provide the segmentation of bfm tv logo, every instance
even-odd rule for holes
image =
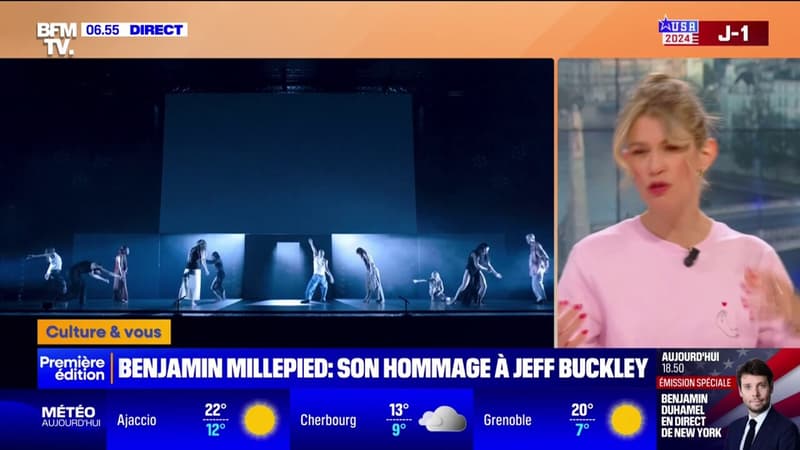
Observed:
[[[61,57],[74,56],[74,50],[69,48],[71,40],[78,37],[78,23],[62,23],[56,22],[52,23],[46,22],[38,22],[36,36],[43,41],[43,44],[47,46],[47,55],[52,57],[55,51]]]

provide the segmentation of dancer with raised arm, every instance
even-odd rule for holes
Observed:
[[[325,302],[328,289],[328,282],[327,277],[330,277],[330,284],[334,284],[334,278],[329,268],[328,260],[326,259],[324,250],[316,248],[314,244],[313,239],[309,238],[308,242],[311,248],[313,257],[313,274],[307,285],[304,298],[300,303],[309,303],[313,298],[313,296],[319,286],[321,294],[320,301]]]

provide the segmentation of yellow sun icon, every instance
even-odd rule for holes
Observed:
[[[637,435],[642,429],[644,418],[641,409],[632,403],[628,402],[623,402],[612,408],[610,418],[610,425],[612,430],[619,436],[627,438],[631,438]]]
[[[277,423],[277,415],[274,409],[268,404],[261,402],[255,402],[246,408],[241,421],[246,432],[252,436],[258,438],[267,438],[274,430]]]

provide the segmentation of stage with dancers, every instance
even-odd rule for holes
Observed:
[[[53,66],[47,61],[2,61],[0,75],[10,89],[3,160],[6,201],[0,260],[0,316],[261,317],[314,318],[294,331],[315,329],[318,319],[348,317],[368,322],[368,318],[418,317],[443,330],[461,328],[448,318],[520,317],[546,337],[552,332],[554,234],[552,60],[64,60],[58,66],[59,87],[45,81]],[[69,112],[42,132],[38,104],[55,111],[68,107]]]
[[[495,234],[418,236],[412,235],[341,234],[308,236],[223,234],[130,236],[106,234],[77,234],[72,252],[90,258],[72,265],[67,281],[60,274],[63,260],[55,248],[48,248],[44,253],[27,255],[22,266],[25,273],[37,267],[44,272],[44,279],[31,278],[20,292],[24,295],[15,302],[3,302],[3,310],[18,312],[46,310],[93,313],[158,313],[162,312],[252,314],[311,313],[353,314],[500,313],[551,314],[552,306],[540,284],[546,273],[548,254],[530,237]],[[113,272],[96,261],[114,260]],[[126,240],[111,257],[117,241]],[[483,238],[489,241],[471,244]]]

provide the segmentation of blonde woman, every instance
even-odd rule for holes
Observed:
[[[712,121],[697,96],[686,82],[661,74],[653,74],[643,80],[621,112],[614,137],[613,152],[615,160],[633,182],[646,207],[644,213],[586,237],[575,245],[569,255],[558,286],[558,346],[633,347],[780,347],[794,336],[787,315],[773,312],[775,303],[796,302],[788,275],[775,250],[759,238],[738,232],[707,216],[700,208],[701,193],[706,184],[704,176],[712,166],[718,154],[718,144],[710,135]],[[782,297],[770,296],[756,280],[769,280],[767,284],[788,286]]]

